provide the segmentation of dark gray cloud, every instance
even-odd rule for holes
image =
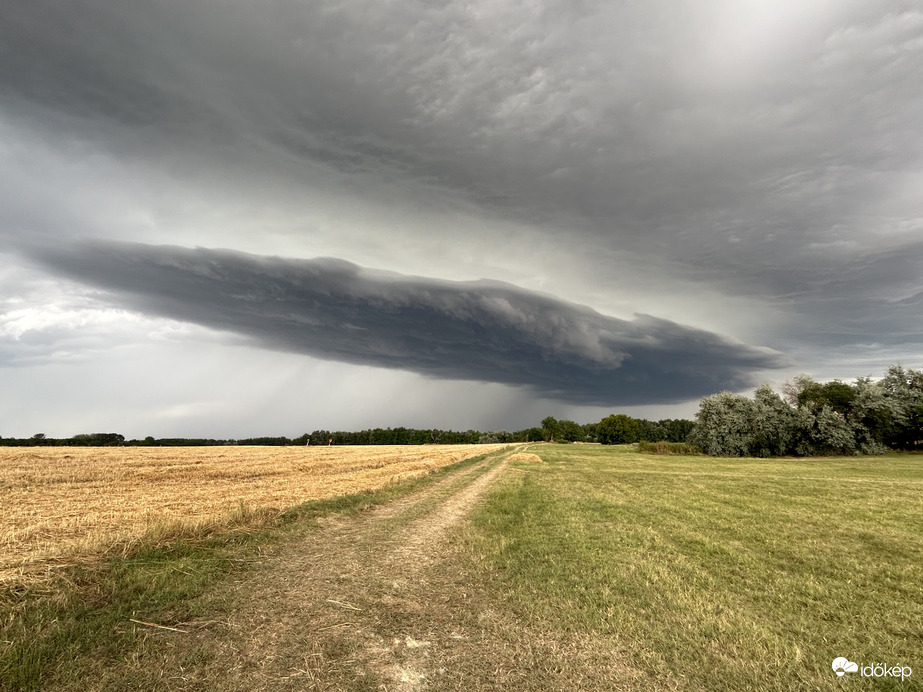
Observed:
[[[584,3],[493,3],[339,2],[195,3],[38,0],[14,3],[0,30],[0,91],[8,111],[101,142],[104,149],[147,160],[196,155],[207,169],[231,158],[255,177],[281,166],[303,182],[317,166],[335,171],[347,187],[365,177],[439,186],[486,207],[560,231],[561,224],[599,243],[682,258],[709,278],[716,278],[715,255],[747,262],[811,264],[794,249],[868,236],[870,208],[889,203],[923,156],[918,130],[923,113],[919,74],[923,16],[914,2],[740,3],[736,11],[718,2]],[[741,281],[737,289],[759,294],[763,287]]]
[[[651,377],[652,401],[696,396],[702,387],[745,387],[752,368],[740,347],[707,334],[720,332],[794,356],[798,369],[844,378],[878,372],[885,359],[919,363],[923,338],[923,196],[923,13],[917,0],[656,0],[613,2],[562,0],[394,0],[234,1],[10,0],[0,22],[0,185],[7,194],[0,208],[0,236],[5,248],[40,239],[52,244],[93,237],[161,245],[220,247],[286,257],[336,256],[360,265],[448,279],[501,278],[621,317],[649,313],[702,329],[703,355],[730,349],[727,365],[686,360],[688,328],[647,318],[582,323],[610,359],[631,353],[610,377]],[[594,392],[592,348],[580,341],[554,350],[549,339],[499,323],[484,355],[459,356],[455,375],[429,337],[415,366],[401,360],[420,335],[401,340],[348,300],[346,306],[389,337],[379,348],[313,339],[315,354],[451,376],[525,383],[525,370],[496,366],[506,347],[549,362],[535,387],[556,394],[568,378],[576,391]],[[0,327],[4,363],[39,362],[53,341],[75,356],[86,339],[79,325],[96,324],[87,355],[108,339],[119,344],[144,338],[144,325],[113,331],[114,313],[71,299],[26,266],[4,279]],[[150,291],[147,304],[136,294],[132,306],[159,314],[181,315],[183,301]],[[307,350],[276,321],[260,340],[277,348]],[[412,301],[392,318],[437,323],[440,311]],[[658,393],[666,366],[696,371]],[[384,281],[378,274],[357,270],[356,286]],[[322,262],[313,269],[341,276]]]
[[[455,282],[371,271],[341,260],[327,258],[304,260],[261,257],[231,251],[90,241],[75,247],[46,248],[33,254],[57,273],[106,290],[107,299],[122,307],[244,335],[267,347],[357,364],[408,370],[433,377],[491,382],[530,387],[540,395],[581,404],[628,404],[675,403],[722,389],[737,389],[754,384],[753,372],[785,365],[779,354],[732,341],[711,333],[642,314],[629,321],[608,317],[586,307],[496,281]]]

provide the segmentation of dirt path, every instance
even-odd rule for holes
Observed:
[[[276,550],[261,566],[231,587],[221,610],[232,614],[226,620],[185,623],[182,636],[168,631],[151,633],[151,646],[138,665],[158,667],[156,678],[169,690],[427,690],[448,671],[432,667],[470,640],[466,594],[444,587],[446,554],[452,550],[447,537],[453,527],[464,520],[506,467],[516,448],[508,449],[406,497],[356,517],[333,519]]]

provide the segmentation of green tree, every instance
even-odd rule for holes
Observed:
[[[826,406],[842,416],[848,418],[857,395],[856,389],[848,384],[844,383],[839,380],[835,380],[825,383],[807,382],[797,396],[798,407],[806,406],[817,412]]]
[[[923,448],[923,371],[905,370],[900,364],[890,367],[881,384],[891,419],[890,436],[888,442],[889,446],[909,450]]]
[[[891,409],[885,396],[884,388],[881,383],[875,382],[868,377],[857,379],[855,386],[856,396],[852,404],[850,423],[854,432],[857,450],[866,454],[881,454],[887,450],[887,444],[893,435],[892,414]]]
[[[558,421],[557,429],[558,433],[557,440],[561,442],[569,442],[582,441],[584,436],[583,430],[582,426],[571,420],[565,420]]]
[[[639,439],[639,424],[637,420],[624,414],[614,414],[602,419],[598,425],[597,432],[598,441],[604,444],[624,444],[637,442]]]
[[[828,405],[824,405],[818,410],[814,412],[813,423],[808,435],[812,447],[810,453],[814,455],[849,454],[856,452],[855,434],[842,413],[836,411]]]
[[[586,442],[598,442],[598,423],[587,423],[582,426],[583,430],[583,440]]]
[[[695,426],[695,422],[687,419],[665,419],[658,422],[667,433],[666,441],[677,443],[682,443],[687,441],[688,436]]]
[[[761,457],[789,454],[793,452],[796,437],[795,430],[795,411],[776,394],[769,385],[763,385],[755,391],[753,404],[749,423],[751,438],[748,442],[749,454]]]
[[[726,391],[703,398],[696,416],[696,425],[688,440],[708,454],[714,456],[746,456],[750,454],[753,437],[753,422],[755,415],[755,403],[746,397]]]
[[[546,441],[554,441],[558,434],[558,422],[556,418],[550,416],[545,418],[541,421],[541,425],[543,433],[543,439]]]
[[[665,440],[667,436],[667,431],[663,428],[659,422],[652,421],[645,419],[636,419],[638,430],[638,440],[654,442]]]

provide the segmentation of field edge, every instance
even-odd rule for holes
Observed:
[[[151,628],[192,626],[204,616],[197,602],[231,576],[243,574],[262,562],[263,551],[278,545],[295,533],[316,530],[319,520],[356,515],[420,490],[443,478],[487,461],[498,460],[509,450],[494,450],[449,464],[420,477],[400,481],[378,489],[303,503],[278,511],[242,508],[224,523],[197,526],[177,524],[156,525],[142,537],[116,546],[105,555],[49,572],[40,579],[28,581],[8,580],[0,586],[0,691],[21,692],[42,689],[61,666],[81,656],[112,658],[132,648]]]

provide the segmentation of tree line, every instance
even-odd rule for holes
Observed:
[[[684,442],[694,425],[694,421],[682,419],[665,419],[656,421],[634,418],[625,414],[612,414],[595,423],[578,424],[570,420],[557,420],[551,416],[542,420],[542,428],[532,428],[532,439],[559,442],[581,442],[609,444],[623,444],[643,441],[656,442],[662,441],[677,442]]]
[[[580,424],[572,420],[547,417],[537,426],[515,431],[461,431],[399,427],[344,431],[316,430],[297,437],[257,437],[241,439],[183,438],[147,438],[127,440],[118,433],[90,433],[55,440],[40,433],[28,438],[0,438],[0,446],[83,446],[342,445],[401,445],[536,442],[623,444],[645,442],[688,443],[713,456],[793,456],[879,454],[892,449],[923,450],[923,372],[893,365],[882,379],[860,378],[851,384],[836,380],[821,383],[804,374],[785,384],[780,395],[766,384],[755,390],[753,398],[725,391],[703,398],[694,421],[683,419],[648,420],[615,413],[593,423]]]
[[[767,385],[759,387],[751,398],[726,391],[706,397],[701,401],[695,424],[687,440],[707,454],[715,456],[749,456],[762,457],[786,455],[797,456],[867,454],[880,454],[890,450],[923,450],[923,372],[893,365],[884,377],[876,381],[868,377],[860,378],[851,384],[836,380],[821,383],[806,375],[799,376],[784,385],[780,395]]]
[[[564,443],[579,442],[614,444],[647,441],[683,441],[694,423],[688,420],[671,420],[649,421],[621,414],[609,416],[596,423],[579,424],[571,420],[546,417],[539,427],[532,427],[512,432],[497,430],[485,432],[474,430],[460,431],[436,429],[419,429],[403,427],[366,429],[358,431],[340,431],[318,430],[295,437],[257,437],[240,439],[184,438],[161,438],[127,439],[119,433],[101,433],[81,434],[66,438],[52,438],[40,433],[28,438],[0,438],[0,446],[149,446],[154,447],[248,445],[270,446],[305,445],[412,445],[435,444],[478,444],[543,441]]]

